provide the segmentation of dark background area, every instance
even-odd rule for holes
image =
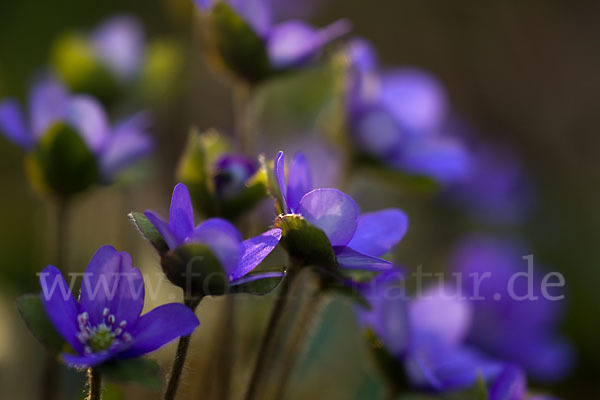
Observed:
[[[557,392],[566,398],[587,398],[595,392],[600,371],[600,289],[600,182],[598,121],[600,113],[600,3],[595,1],[515,0],[492,1],[386,0],[331,0],[323,4],[311,19],[317,26],[345,16],[353,22],[355,33],[372,41],[380,53],[383,66],[414,65],[433,71],[446,85],[456,111],[486,135],[511,143],[521,154],[538,189],[538,204],[527,234],[541,260],[566,275],[568,308],[565,332],[575,341],[578,351],[578,367]],[[47,62],[50,48],[57,35],[66,30],[90,28],[114,12],[131,12],[141,18],[149,35],[171,35],[188,44],[188,65],[181,79],[185,81],[180,94],[161,110],[159,155],[155,155],[157,176],[131,190],[134,194],[125,200],[111,189],[95,198],[85,197],[75,210],[74,229],[88,239],[74,238],[74,246],[81,242],[80,252],[71,256],[73,262],[83,266],[95,248],[106,242],[107,235],[114,241],[134,240],[135,246],[143,247],[125,218],[110,206],[125,201],[128,207],[165,209],[173,178],[170,174],[183,145],[188,126],[194,122],[204,129],[214,125],[228,130],[232,127],[231,95],[227,84],[213,76],[203,61],[192,22],[191,6],[186,0],[122,1],[0,1],[0,97],[14,95],[24,100],[32,75]],[[51,209],[32,193],[23,173],[21,152],[2,138],[0,142],[0,177],[3,190],[0,207],[0,394],[10,393],[5,385],[14,385],[38,350],[24,347],[32,343],[18,339],[22,354],[14,356],[14,346],[6,342],[25,331],[18,324],[12,303],[17,294],[38,289],[32,275],[48,263],[46,255],[53,247]],[[113,216],[121,222],[104,227],[100,220]]]

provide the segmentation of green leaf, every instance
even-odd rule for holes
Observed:
[[[110,380],[118,382],[132,382],[141,384],[156,389],[160,389],[163,385],[161,369],[155,361],[145,358],[137,358],[135,359],[112,361],[100,365],[96,368],[103,376]]]
[[[88,147],[79,133],[68,125],[59,122],[50,127],[33,153],[27,157],[27,169],[33,184],[44,191],[49,191],[60,197],[67,197],[82,192],[98,182],[99,178],[98,166],[95,157]]]
[[[262,38],[228,5],[224,2],[218,2],[213,8],[210,16],[209,31],[209,40],[222,64],[235,75],[251,83],[256,84],[268,77],[272,72],[266,47]]]
[[[275,221],[275,227],[282,228],[282,236],[281,243],[291,257],[297,260],[303,265],[308,265],[326,267],[337,267],[336,257],[330,242],[325,233],[320,229],[311,224],[301,216],[296,214],[279,215]]]
[[[389,384],[398,389],[397,391],[400,392],[404,391],[409,387],[405,373],[405,369],[401,362],[395,356],[390,353],[374,332],[370,329],[365,331],[365,338],[370,350],[376,365],[386,378],[388,380]]]
[[[88,39],[78,34],[68,33],[59,38],[55,43],[51,51],[51,62],[55,70],[63,81],[67,84],[72,91],[88,93],[105,101],[113,99],[118,95],[119,89],[116,77],[112,73],[107,66],[102,63],[97,57],[92,44]]]
[[[156,228],[148,219],[143,213],[135,212],[131,212],[128,216],[132,222],[147,241],[148,240],[161,254],[169,250],[168,246],[161,235]]]
[[[63,351],[67,348],[67,344],[56,330],[45,312],[40,295],[29,294],[19,297],[16,302],[20,314],[29,329],[39,342],[43,344],[50,351],[57,354]]]
[[[140,78],[137,84],[137,90],[141,93],[142,97],[156,103],[165,102],[165,99],[170,100],[174,95],[178,93],[184,81],[181,77],[183,68],[185,64],[185,58],[186,54],[182,44],[173,39],[167,38],[161,38],[150,41],[147,45],[143,64],[140,74]]]
[[[255,295],[260,295],[260,296],[268,294],[277,288],[281,282],[284,277],[282,275],[281,277],[267,278],[253,281],[243,284],[232,286],[230,288],[230,293],[245,293]],[[256,274],[261,274],[269,271],[259,271],[261,272],[251,273],[245,276],[249,278]],[[282,272],[281,270],[272,272]]]
[[[224,270],[219,261],[210,248],[203,244],[197,243],[181,245],[177,248],[164,254],[161,259],[161,264],[168,279],[175,285],[183,289],[185,297],[199,297],[209,295],[222,295],[228,292],[229,286],[229,280]]]

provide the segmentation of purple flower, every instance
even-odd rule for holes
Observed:
[[[474,280],[465,278],[477,273],[481,277],[485,274],[490,274],[487,279],[482,279],[478,289],[479,300],[472,300],[474,322],[469,337],[470,342],[493,356],[519,365],[524,368],[533,379],[549,382],[557,380],[565,376],[570,369],[573,359],[572,345],[556,331],[561,319],[563,304],[559,301],[552,301],[541,293],[542,279],[540,271],[533,268],[529,277],[528,262],[522,258],[531,253],[519,242],[495,239],[491,237],[475,236],[463,240],[456,248],[453,259],[454,269],[464,275],[466,296],[475,296]],[[519,300],[516,296],[525,296],[529,293],[537,298]],[[552,297],[558,294],[548,289]],[[521,272],[521,276],[514,275]]]
[[[489,400],[557,400],[556,398],[543,395],[527,395],[527,381],[524,371],[516,365],[507,365],[494,381],[489,390]]]
[[[104,183],[113,181],[119,173],[149,153],[152,147],[152,140],[145,134],[149,123],[146,114],[141,113],[111,126],[103,107],[94,98],[83,95],[71,95],[63,86],[53,79],[44,79],[34,84],[29,97],[29,118],[26,119],[20,106],[15,99],[6,99],[0,103],[0,129],[6,138],[29,152],[33,151],[52,126],[59,122],[66,123],[78,132],[90,151],[95,157]]]
[[[463,143],[447,131],[445,124],[449,114],[449,108],[447,95],[443,86],[434,76],[423,70],[409,67],[399,68],[381,74],[379,70],[375,52],[369,43],[363,40],[355,40],[348,46],[347,55],[351,64],[346,98],[349,128],[356,143],[363,152],[380,160],[392,167],[413,174],[429,176],[441,182],[446,183],[463,177],[469,171],[469,156]]]
[[[267,0],[228,0],[229,5],[248,23],[260,38],[264,41],[271,64],[275,69],[284,69],[294,67],[309,61],[328,44],[348,32],[350,28],[348,22],[344,20],[337,21],[321,29],[316,29],[308,24],[298,20],[291,20],[277,24],[273,24],[272,10]],[[201,11],[210,11],[215,2],[210,0],[195,0],[196,4]]]
[[[198,243],[206,245],[216,256],[225,272],[231,286],[241,285],[256,280],[284,276],[279,272],[268,272],[249,275],[277,245],[281,237],[281,229],[277,228],[272,229],[260,235],[243,241],[240,233],[229,221],[219,218],[211,218],[195,226],[193,210],[188,189],[184,184],[178,183],[174,189],[170,209],[168,222],[164,221],[161,217],[151,211],[146,211],[145,215],[158,231],[171,251],[185,244]]]
[[[285,160],[283,152],[278,152],[274,162],[274,173],[277,186],[281,196],[281,206],[283,214],[299,214],[310,223],[323,231],[331,243],[339,265],[343,268],[376,271],[382,271],[391,269],[391,263],[380,258],[402,239],[408,229],[408,218],[404,212],[398,209],[388,209],[359,215],[359,210],[356,204],[349,196],[338,190],[330,188],[320,189],[313,189],[310,168],[303,153],[297,153],[290,164],[286,181],[284,168]]]
[[[62,358],[70,366],[78,368],[92,367],[107,361],[139,357],[153,351],[179,337],[190,335],[199,324],[198,320],[193,312],[183,304],[173,303],[160,306],[141,316],[144,303],[144,282],[140,271],[132,266],[131,258],[127,252],[119,252],[111,246],[105,246],[100,248],[92,258],[84,274],[79,302],[74,296],[59,270],[53,266],[47,266],[40,275],[40,283],[43,289],[42,300],[46,312],[50,320],[60,334],[70,346],[74,352],[63,353]]]
[[[450,196],[467,210],[480,218],[497,223],[509,223],[522,220],[532,209],[533,192],[530,180],[526,173],[523,165],[515,153],[508,148],[496,145],[486,144],[479,144],[472,152],[472,167],[466,177],[450,188]]]
[[[500,372],[502,364],[486,357],[464,343],[472,321],[472,309],[469,303],[453,295],[450,288],[444,286],[432,287],[422,293],[415,300],[409,301],[406,297],[401,273],[397,270],[380,275],[362,287],[360,291],[371,304],[371,309],[357,308],[359,319],[362,325],[371,329],[390,355],[394,357],[404,368],[409,382],[414,387],[442,391],[466,388],[475,384],[480,373],[488,380],[494,377]]]
[[[135,76],[139,71],[145,51],[145,41],[143,29],[138,20],[131,16],[127,15],[117,15],[106,20],[91,34],[91,41],[95,52],[100,62],[108,68],[117,77],[124,80]]]
[[[227,200],[237,197],[246,187],[247,181],[257,172],[258,167],[252,159],[240,154],[225,154],[217,159],[214,164],[214,180],[216,193],[219,198]]]

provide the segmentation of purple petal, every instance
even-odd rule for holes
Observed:
[[[44,308],[48,317],[56,329],[65,340],[77,351],[82,351],[83,347],[76,336],[79,331],[77,317],[79,314],[79,305],[61,273],[55,266],[48,266],[39,274],[42,291],[41,297]]]
[[[265,35],[271,26],[271,10],[267,0],[230,0],[230,3],[237,13],[241,15],[246,22],[255,30],[258,35]]]
[[[380,99],[393,113],[406,128],[414,132],[430,132],[438,129],[446,117],[448,105],[445,90],[437,79],[427,72],[412,68],[405,68],[396,70],[382,76]]]
[[[144,302],[144,282],[140,271],[132,267],[131,257],[126,252],[119,252],[111,246],[102,246],[92,258],[83,277],[80,300],[83,309],[89,313],[90,320],[92,325],[97,325],[103,322],[110,315],[114,315],[117,325],[123,321],[128,325],[132,325],[140,315]]]
[[[525,374],[518,366],[510,365],[505,368],[495,380],[490,388],[489,395],[489,400],[521,400],[525,398],[527,388],[527,384]]]
[[[93,33],[92,42],[95,50],[101,61],[105,64],[119,77],[124,79],[132,76],[138,71],[141,63],[144,50],[144,37],[143,30],[139,22],[133,17],[124,15],[120,15],[107,20]]]
[[[402,274],[398,269],[380,274],[361,288],[361,293],[370,303],[371,309],[358,308],[358,313],[361,323],[370,327],[392,355],[399,356],[406,352],[410,341],[410,334],[408,316],[408,304]]]
[[[56,122],[64,120],[68,101],[68,94],[65,88],[55,80],[49,79],[45,79],[35,84],[32,89],[29,96],[30,101],[29,106],[31,122],[31,129],[35,137],[39,139],[44,135],[50,126]]]
[[[287,189],[285,177],[285,158],[284,153],[280,151],[276,156],[274,162],[273,170],[275,178],[276,178],[280,193],[282,202],[283,212],[288,214],[290,211],[287,201]]]
[[[169,216],[169,228],[179,242],[181,242],[191,235],[194,229],[194,213],[188,188],[182,183],[178,183],[175,187],[172,195]]]
[[[390,112],[382,106],[376,104],[354,109],[352,117],[353,133],[356,140],[364,152],[368,153],[381,158],[390,158],[395,156],[403,146],[405,139],[405,134],[398,122]]]
[[[128,358],[134,358],[153,351],[179,337],[191,335],[199,324],[199,321],[193,311],[185,305],[177,303],[173,303],[160,306],[141,316],[133,328],[128,331],[131,335],[133,339],[133,345],[119,355],[119,357]]]
[[[284,68],[293,66],[304,62],[309,59],[325,45],[331,41],[347,33],[349,29],[349,24],[343,20],[338,21],[320,30],[318,30],[301,21],[292,21],[285,22],[274,27],[269,31],[269,35],[267,41],[267,46],[270,59],[273,65],[278,68]]]
[[[177,247],[178,243],[177,239],[171,231],[167,223],[159,216],[155,213],[151,211],[146,211],[144,214],[148,219],[154,226],[158,231],[163,238],[166,243],[171,250]]]
[[[335,247],[336,258],[339,266],[343,268],[378,272],[383,271],[388,271],[392,269],[392,263],[382,259],[364,254],[358,252],[349,247],[343,246],[345,247]]]
[[[200,242],[205,244],[210,248],[221,263],[228,276],[234,274],[238,266],[240,260],[242,239],[238,230],[229,222],[223,219],[217,218],[212,218],[205,221],[196,228],[189,240],[192,242]]]
[[[194,0],[194,2],[198,8],[202,10],[203,11],[209,11],[213,4],[213,0]]]
[[[96,353],[80,355],[65,353],[61,354],[61,358],[63,359],[65,363],[71,367],[81,369],[96,366],[110,359],[115,357],[115,356],[119,350],[118,348],[115,349]]]
[[[243,277],[231,282],[231,286],[235,286],[244,284],[258,280],[265,279],[283,277],[286,275],[282,272],[266,272],[264,273],[258,273]]]
[[[34,142],[26,126],[21,108],[18,102],[13,99],[8,99],[0,103],[0,130],[5,136],[8,139],[19,146],[27,150],[34,146]]]
[[[358,225],[353,237],[348,246],[361,253],[377,257],[386,253],[403,238],[408,228],[408,218],[404,212],[398,209],[388,209],[380,211],[362,214],[358,219]]]
[[[287,199],[288,205],[291,210],[296,209],[302,197],[313,188],[310,168],[307,160],[303,153],[298,152],[294,157],[290,166],[288,176]]]
[[[350,61],[350,65],[357,70],[361,72],[368,72],[376,70],[378,64],[376,52],[373,46],[366,39],[352,39],[348,45],[347,50],[347,54]]]
[[[317,227],[324,231],[333,246],[344,246],[349,243],[353,236],[357,226],[358,208],[354,201],[347,195],[336,189],[316,189],[306,194],[301,200],[297,212],[302,215],[305,219]]]
[[[110,125],[106,114],[101,104],[94,98],[87,96],[75,96],[69,102],[66,111],[66,119],[80,134],[92,152],[99,153],[102,149],[109,137]]]
[[[115,128],[115,129],[100,157],[100,162],[103,175],[106,180],[110,181],[123,169],[129,166],[145,156],[151,151],[153,144],[151,138],[133,124],[127,122]]]
[[[471,326],[472,316],[472,312],[471,303],[464,299],[459,297],[459,293],[448,285],[442,285],[429,288],[422,293],[418,293],[416,299],[411,302],[409,310],[410,320],[415,337],[427,340],[433,339],[437,343],[450,347],[459,345],[465,338]]]
[[[452,390],[470,387],[474,385],[480,374],[486,379],[492,379],[498,375],[502,368],[502,364],[486,358],[477,352],[469,348],[438,348],[434,347],[420,349],[414,352],[407,358],[406,367],[410,380],[417,386],[434,388],[441,391]]]
[[[281,229],[276,228],[268,231],[258,236],[245,240],[242,244],[241,258],[238,265],[229,277],[230,281],[235,281],[241,278],[250,272],[260,264],[264,258],[270,254],[277,245],[282,235]]]
[[[435,136],[424,138],[411,143],[404,151],[400,163],[402,168],[414,173],[430,176],[437,180],[445,183],[463,179],[470,173],[470,155],[463,143],[453,138]]]

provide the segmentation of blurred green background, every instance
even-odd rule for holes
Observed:
[[[600,103],[600,3],[595,1],[519,0],[476,1],[400,0],[330,0],[322,4],[310,20],[319,26],[345,16],[353,22],[355,33],[373,41],[385,66],[411,64],[431,70],[446,84],[455,109],[485,134],[510,143],[521,153],[539,192],[533,221],[521,232],[535,247],[536,258],[566,275],[568,310],[564,331],[577,343],[578,366],[569,379],[557,385],[555,393],[569,399],[593,398],[600,372],[600,289],[600,184],[598,118]],[[97,247],[107,243],[132,253],[135,264],[151,274],[158,271],[158,259],[125,218],[128,211],[153,208],[164,213],[174,181],[173,172],[192,123],[204,130],[213,126],[230,133],[233,128],[232,92],[228,83],[218,78],[205,63],[190,2],[186,0],[109,0],[93,2],[47,0],[5,1],[0,2],[0,97],[11,95],[24,100],[32,77],[48,62],[52,42],[66,30],[91,28],[111,14],[128,12],[140,17],[149,37],[168,36],[182,42],[186,65],[178,79],[177,93],[152,106],[157,120],[153,131],[159,144],[151,162],[150,178],[126,190],[112,188],[95,190],[76,201],[71,217],[69,267],[81,271]],[[3,191],[0,208],[0,399],[35,399],[43,351],[18,318],[13,301],[20,293],[38,291],[35,273],[54,260],[54,207],[40,200],[25,181],[21,151],[0,138],[0,174]],[[378,398],[382,387],[356,334],[350,306],[343,301],[333,301],[326,310],[296,376],[289,398],[361,399]],[[255,148],[267,152],[312,133],[319,109],[331,99],[330,71],[315,68],[299,76],[291,76],[260,89],[253,121],[264,136]],[[379,188],[388,197],[358,196],[363,209],[393,205],[407,209],[413,225],[397,256],[409,265],[437,263],[458,232],[451,227],[442,227],[433,205]],[[219,300],[209,300],[200,307],[199,315],[202,325],[193,341],[193,357],[181,398],[210,398],[210,380],[191,378],[209,376],[216,329],[209,324],[219,309]],[[242,392],[270,299],[243,298],[237,311],[236,365],[241,372],[233,377],[234,394]],[[131,386],[114,390],[113,398],[159,398],[159,393]],[[69,378],[71,398],[81,398],[83,376],[63,371]],[[160,350],[155,356],[168,366],[173,348]],[[349,186],[365,189],[358,175]]]

